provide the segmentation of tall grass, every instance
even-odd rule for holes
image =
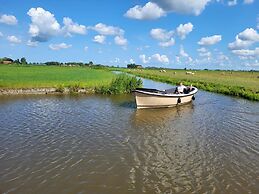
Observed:
[[[115,79],[114,78],[110,84],[111,85],[106,86],[96,87],[95,89],[96,93],[105,94],[116,94],[129,93],[133,90],[137,88],[142,86],[142,80],[135,77],[136,76],[131,76],[124,74],[119,74]]]

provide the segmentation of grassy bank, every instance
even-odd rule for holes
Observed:
[[[176,84],[180,81],[184,81],[184,84],[188,85],[192,84],[200,89],[212,92],[220,93],[228,95],[237,96],[251,100],[259,101],[259,72],[252,72],[230,71],[192,71],[195,75],[186,74],[186,70],[166,70],[166,72],[161,72],[157,69],[123,69],[122,71],[136,75],[145,78],[152,79],[158,81],[172,84]]]
[[[49,66],[35,66],[13,65],[0,65],[0,90],[2,90],[2,93],[9,94],[23,94],[30,93],[37,94],[48,93],[63,93],[86,93],[93,92],[103,94],[116,94],[129,93],[137,87],[141,87],[142,81],[134,77],[123,74],[117,75],[113,73],[106,68],[101,68],[99,69],[87,67],[71,67]]]
[[[10,65],[0,65],[0,88],[5,89],[34,88],[59,87],[62,91],[62,87],[66,87],[70,88],[75,87],[92,88],[109,84],[115,76],[112,72],[107,71],[83,67],[70,67],[48,66],[32,66]]]

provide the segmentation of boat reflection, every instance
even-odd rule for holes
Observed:
[[[162,125],[164,126],[171,123],[177,118],[184,117],[188,114],[190,114],[193,112],[194,106],[192,103],[188,103],[190,104],[187,104],[170,108],[147,109],[137,109],[133,112],[131,120],[133,125],[136,126],[146,126],[144,127],[151,126],[157,126]]]

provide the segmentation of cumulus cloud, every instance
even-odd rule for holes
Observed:
[[[231,50],[238,50],[247,48],[253,44],[257,42],[259,42],[259,35],[256,30],[255,30],[252,28],[248,28],[241,32],[237,35],[236,34],[235,41],[233,42],[228,44],[228,48]]]
[[[60,30],[60,25],[55,18],[53,14],[48,11],[47,11],[42,8],[38,7],[39,8],[31,8],[27,13],[31,18],[31,22],[29,30],[29,33],[34,41],[44,42],[49,40],[51,37],[59,34],[61,29]]]
[[[153,20],[161,17],[166,15],[166,12],[155,3],[149,2],[143,6],[137,5],[129,9],[124,15],[126,17],[134,19],[143,20]]]
[[[160,7],[164,10],[168,12],[174,12],[184,14],[200,15],[203,10],[204,10],[206,6],[211,0],[152,0],[152,2],[154,2]]]
[[[140,58],[142,63],[145,64],[149,63],[149,62],[151,58],[150,57],[146,57],[146,55],[144,54],[140,55],[139,54],[139,58]]]
[[[33,47],[37,47],[38,46],[38,42],[37,41],[33,41],[29,40],[27,42],[27,46]]]
[[[188,53],[185,52],[183,45],[180,45],[179,55],[177,56],[176,57],[176,62],[180,63],[184,62],[187,63],[185,62],[189,63],[193,61],[192,57],[190,57]]]
[[[232,50],[232,53],[239,56],[248,57],[259,57],[259,47],[255,48],[254,50],[244,49],[236,50]]]
[[[151,57],[154,61],[162,63],[169,63],[169,58],[165,55],[161,55],[157,53],[157,54],[152,55]]]
[[[10,43],[17,44],[21,43],[22,42],[21,39],[20,39],[15,36],[8,36],[7,39]]]
[[[3,23],[9,25],[15,25],[19,22],[18,21],[15,16],[11,15],[9,15],[3,14],[5,15],[1,15],[0,18],[0,23]]]
[[[252,41],[256,42],[259,41],[259,35],[256,30],[255,30],[252,28],[248,28],[246,29],[242,32],[238,34],[238,38],[244,41]]]
[[[61,35],[71,36],[73,34],[86,34],[86,26],[73,22],[72,18],[66,17],[63,18],[63,22],[64,26],[62,28],[61,26],[58,22],[55,17],[51,12],[47,11],[40,7],[36,8],[31,8],[27,13],[31,18],[31,23],[29,29],[29,34],[31,35],[32,39],[33,42],[37,41],[38,42],[45,42],[49,40],[54,36]]]
[[[150,32],[151,37],[157,40],[162,41],[169,41],[167,40],[171,39],[172,35],[173,35],[173,31],[166,31],[165,29],[157,28],[156,29],[152,29]]]
[[[180,24],[177,28],[176,30],[177,34],[181,39],[185,39],[186,38],[186,34],[187,36],[193,29],[193,24],[189,22],[189,23],[184,24]]]
[[[201,39],[198,43],[199,45],[206,46],[213,45],[221,41],[222,40],[222,36],[220,35],[212,35],[214,36],[205,37],[201,38]]]
[[[120,36],[116,36],[114,39],[115,44],[122,46],[126,46],[127,44],[127,39],[123,38],[125,37]]]
[[[51,50],[57,50],[70,48],[72,45],[68,45],[65,43],[61,43],[59,44],[50,44],[49,47]]]
[[[118,36],[122,36],[124,34],[124,30],[118,27],[110,26],[107,25],[102,23],[99,23],[97,24],[93,27],[89,27],[89,29],[95,30],[97,32],[102,35]]]
[[[80,25],[76,23],[74,23],[72,19],[68,17],[64,17],[63,20],[64,27],[63,28],[64,32],[68,35],[71,36],[71,33],[78,34],[86,34],[86,27],[84,25]]]
[[[103,35],[98,35],[94,36],[94,37],[93,41],[100,44],[104,44],[105,42],[106,37]]]
[[[164,42],[160,42],[159,45],[159,46],[164,47],[169,47],[174,45],[175,44],[175,40],[172,38],[168,41]]]

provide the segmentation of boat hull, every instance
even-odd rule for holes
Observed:
[[[194,91],[189,94],[171,94],[173,95],[167,94],[160,94],[142,91],[140,90],[135,90],[134,92],[136,103],[138,109],[143,108],[154,108],[171,107],[175,106],[180,105],[191,102],[194,98],[193,96],[197,93],[197,88],[196,91]]]

